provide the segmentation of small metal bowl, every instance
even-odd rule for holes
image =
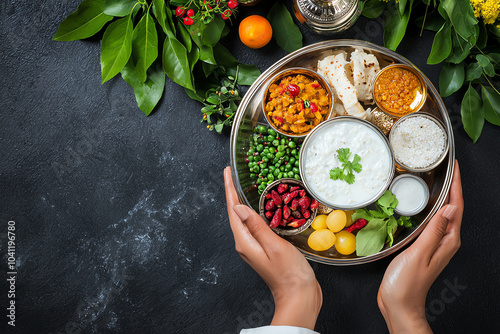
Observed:
[[[351,116],[339,116],[322,123],[313,129],[303,142],[299,157],[299,165],[300,175],[307,191],[317,200],[321,203],[331,208],[346,210],[353,210],[365,207],[373,203],[379,199],[388,188],[394,176],[395,170],[395,162],[393,153],[388,140],[381,130],[371,123],[365,120]],[[323,129],[335,123],[339,123],[341,122],[353,122],[361,124],[373,131],[379,136],[386,147],[389,154],[389,171],[387,177],[387,179],[376,193],[369,199],[365,201],[356,203],[352,205],[344,205],[332,202],[325,199],[311,188],[308,183],[304,168],[304,160],[306,157],[306,151],[312,138]]]
[[[396,207],[394,210],[397,214],[405,216],[412,216],[416,215],[422,211],[426,206],[429,200],[430,194],[429,189],[425,181],[421,178],[417,176],[410,174],[403,174],[396,177],[391,184],[389,188],[390,191],[397,196],[394,191],[397,183],[405,179],[413,179],[417,181],[423,188],[424,196],[418,206],[416,206],[413,210],[409,211],[404,211]]]
[[[270,221],[265,215],[265,198],[268,193],[282,183],[290,184],[294,185],[299,186],[306,190],[308,196],[312,199],[314,199],[307,190],[307,189],[302,182],[292,178],[284,178],[277,180],[268,185],[261,195],[259,203],[259,214],[269,226]],[[316,216],[318,209],[316,209],[311,212],[310,218],[301,226],[297,228],[289,228],[277,227],[272,230],[279,235],[285,236],[288,235],[295,235],[299,234],[307,229],[312,223]]]
[[[447,155],[449,148],[448,136],[444,126],[438,119],[430,114],[423,112],[419,112],[417,113],[413,113],[400,118],[393,126],[389,134],[389,140],[392,149],[394,153],[396,164],[401,168],[408,171],[417,173],[426,172],[431,170],[435,168],[444,160]],[[444,136],[445,140],[445,147],[440,157],[433,163],[427,166],[419,168],[413,168],[406,165],[398,160],[396,153],[393,147],[394,137],[394,132],[401,123],[413,117],[423,117],[432,121],[440,128]]]
[[[303,75],[311,78],[317,80],[320,84],[326,91],[329,98],[330,109],[325,119],[320,124],[326,120],[331,118],[333,110],[333,95],[330,87],[326,80],[323,76],[316,72],[312,70],[305,68],[298,67],[294,67],[282,71],[273,76],[270,80],[265,87],[262,102],[262,110],[269,125],[277,132],[283,135],[290,137],[305,137],[311,130],[307,132],[299,134],[284,131],[277,128],[269,118],[269,117],[265,111],[265,107],[268,101],[269,95],[269,89],[271,85],[278,82],[286,76],[302,74]]]
[[[374,100],[378,108],[388,115],[392,117],[397,118],[404,117],[399,114],[396,114],[385,108],[378,102],[375,96],[375,90],[377,81],[383,73],[391,69],[396,68],[400,68],[409,71],[415,75],[419,81],[422,89],[420,100],[417,105],[413,108],[407,114],[418,112],[422,108],[425,103],[427,96],[427,87],[423,78],[422,74],[419,70],[412,66],[401,64],[394,64],[385,67],[379,71],[373,80],[373,84],[372,87]],[[416,98],[414,102],[417,100]]]

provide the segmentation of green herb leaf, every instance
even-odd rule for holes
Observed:
[[[83,0],[80,4],[75,12],[71,14],[63,21],[61,23],[53,39],[57,41],[70,41],[88,38],[100,31],[107,22],[113,19],[113,17],[103,13],[103,8],[104,0]]]
[[[132,45],[133,23],[130,15],[127,17],[121,18],[109,25],[104,34],[101,44],[101,60],[102,82],[103,83],[109,80],[119,73],[127,63],[130,57],[132,50]]]
[[[261,74],[260,70],[255,66],[241,63],[239,63],[238,68],[238,73],[237,84],[242,85],[252,85],[253,83]],[[231,68],[227,70],[227,75],[231,76],[235,76],[236,74],[236,70],[235,68]]]
[[[465,81],[468,82],[475,80],[481,77],[483,70],[481,66],[476,62],[477,63],[472,63],[467,66],[466,69]]]
[[[407,3],[407,0],[399,0],[399,4],[398,7],[400,16],[403,17],[403,15],[404,15]]]
[[[276,2],[271,9],[267,17],[273,29],[273,35],[278,45],[287,52],[292,52],[302,47],[302,35],[299,28],[295,25],[291,16],[287,8],[281,2]]]
[[[397,220],[397,224],[400,226],[404,226],[407,227],[412,225],[412,221],[411,217],[403,216],[399,216],[401,217]]]
[[[187,54],[187,51],[183,44],[178,41],[172,33],[166,35],[167,36],[164,43],[162,61],[163,59],[163,68],[166,74],[176,83],[188,89],[194,90],[193,80],[192,79],[191,70]]]
[[[413,2],[413,0],[410,0],[410,4],[407,9],[404,15],[400,16],[397,12],[389,13],[384,21],[384,35],[383,37],[385,46],[390,49],[394,51],[396,50],[403,38],[405,34],[411,13]]]
[[[424,21],[424,16],[420,16],[420,17],[416,19],[415,23],[418,27],[422,27],[422,24],[424,24],[424,29],[436,32],[442,27],[445,22],[445,21],[436,9],[429,14],[425,17],[425,24]]]
[[[441,62],[446,59],[449,55],[452,49],[451,34],[451,28],[450,23],[446,22],[436,34],[434,38],[431,51],[429,56],[427,60],[427,64],[437,64]]]
[[[148,11],[141,19],[134,29],[132,39],[132,48],[131,59],[136,69],[138,78],[143,82],[146,82],[147,71],[148,69],[158,56],[158,38],[155,23]]]
[[[491,62],[494,66],[495,69],[500,69],[500,53],[488,53],[487,55]]]
[[[485,119],[492,124],[500,126],[500,94],[491,87],[486,87],[481,85],[483,105],[483,108],[482,108]]]
[[[373,19],[379,17],[383,12],[387,6],[388,2],[381,0],[371,0],[365,2],[362,12],[362,15],[368,18]]]
[[[361,208],[363,209],[357,209],[352,215],[352,219],[354,222],[361,218],[366,220],[369,221],[374,218],[370,211],[365,208]]]
[[[390,216],[394,215],[394,210],[397,206],[398,205],[398,201],[396,197],[391,191],[387,190],[386,190],[382,196],[377,200],[377,207],[388,216]]]
[[[219,17],[215,17],[210,23],[206,24],[204,29],[201,33],[201,38],[203,45],[211,46],[212,47],[216,45],[221,38],[221,34],[225,25],[225,21],[224,21]]]
[[[490,64],[490,59],[485,56],[481,54],[477,54],[479,55],[476,55],[476,59],[479,65],[484,68],[488,65]]]
[[[200,60],[202,60],[202,61],[213,65],[217,65],[217,63],[214,57],[213,50],[213,48],[209,46],[205,45],[201,45],[203,46],[199,47],[200,51]]]
[[[185,27],[186,26],[180,22],[182,21],[177,21],[177,30],[179,34],[180,38],[180,39],[186,48],[187,50],[187,52],[191,52],[192,48],[192,40],[190,35],[188,31]]]
[[[352,171],[361,172],[362,168],[361,164],[358,163],[361,159],[356,153],[352,163],[348,160],[351,154],[350,149],[348,148],[341,148],[337,150],[337,152],[339,161],[342,163],[342,168],[337,168],[330,170],[330,178],[334,180],[342,180],[352,185],[355,181],[355,177]]]
[[[131,12],[134,7],[138,2],[137,0],[105,0],[104,4],[103,11],[106,15],[109,15],[117,17],[123,17],[131,13]]]
[[[200,56],[200,53],[199,48],[195,47],[193,48],[192,48],[191,52],[188,52],[188,59],[190,66],[192,79],[194,83],[193,70],[195,65],[198,61]]]
[[[156,19],[162,28],[165,33],[166,34],[167,34],[167,30],[171,30],[167,22],[167,18],[165,1],[163,0],[153,0],[153,13],[156,18]]]
[[[445,97],[449,96],[459,90],[462,86],[464,82],[465,78],[465,69],[463,63],[457,65],[445,63],[442,68],[439,78],[439,87],[441,96]]]
[[[398,226],[397,221],[393,216],[391,216],[388,221],[387,224],[387,238],[389,243],[389,247],[391,247],[393,244],[394,239],[393,236]]]
[[[462,63],[465,58],[469,55],[472,46],[469,42],[465,40],[456,32],[454,28],[452,28],[452,35],[451,33],[452,41],[452,50],[449,56],[445,61],[457,64]]]
[[[130,60],[121,72],[122,77],[133,89],[138,106],[144,113],[147,117],[151,113],[161,98],[162,97],[165,85],[165,74],[159,61],[156,62],[148,69],[146,82],[142,82],[139,78],[131,60]]]
[[[479,21],[475,18],[473,10],[469,0],[441,0],[441,3],[440,3],[450,19],[451,23],[459,35],[465,40],[470,41],[471,36],[476,33],[475,26]]]
[[[357,256],[366,256],[374,254],[380,251],[384,246],[387,234],[387,222],[382,219],[371,219],[368,224],[357,233],[356,240],[356,252]]]
[[[475,143],[481,134],[484,123],[484,115],[482,109],[482,102],[480,96],[469,82],[469,87],[462,101],[461,110],[462,122],[465,130],[469,136],[473,141]]]

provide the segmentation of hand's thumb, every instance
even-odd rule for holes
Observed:
[[[233,207],[233,209],[240,219],[247,227],[249,231],[256,240],[262,245],[271,240],[278,238],[277,236],[257,213],[248,207],[244,205],[237,205]]]
[[[417,240],[412,247],[416,247],[421,252],[429,259],[430,259],[437,248],[439,244],[445,235],[447,230],[448,224],[450,220],[457,208],[456,206],[452,205],[446,205],[433,217]]]

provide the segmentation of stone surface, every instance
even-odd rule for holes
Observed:
[[[137,107],[132,91],[120,77],[100,85],[99,39],[70,42],[51,41],[60,22],[77,7],[78,1],[17,1],[1,0],[0,5],[1,84],[0,165],[1,278],[7,271],[6,225],[9,220],[15,220],[17,244],[16,330],[6,324],[7,284],[3,277],[0,284],[0,333],[235,333],[242,327],[268,324],[272,316],[272,299],[264,282],[237,255],[226,215],[222,171],[229,163],[229,136],[208,132],[201,122],[200,104],[189,99],[180,87],[167,79],[165,96],[156,112],[146,118]],[[498,232],[500,185],[497,171],[499,163],[500,128],[486,123],[480,140],[474,146],[460,125],[460,92],[446,101],[454,127],[456,154],[461,166],[466,208],[462,233],[462,247],[432,287],[427,302],[432,328],[438,333],[478,333],[499,331],[498,308],[499,299]],[[346,268],[312,264],[323,290],[324,303],[316,329],[322,333],[382,333],[388,331],[376,305],[376,293],[390,258],[366,265]],[[425,65],[433,38],[410,23],[410,35],[397,50],[416,64],[437,86],[440,67]],[[262,71],[286,54],[273,42],[258,51],[244,47],[233,30],[224,43],[240,61],[256,64]],[[362,38],[382,45],[382,28],[379,22],[360,19],[355,26],[337,38]],[[454,281],[467,287],[450,303],[443,303],[443,291]],[[271,4],[262,4],[258,7],[241,8],[240,17],[256,13],[266,13]],[[301,28],[306,45],[325,39]]]

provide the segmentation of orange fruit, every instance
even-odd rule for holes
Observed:
[[[242,20],[239,26],[239,36],[242,43],[251,48],[256,49],[260,48],[268,44],[272,37],[272,29],[271,25],[267,19],[261,16],[257,15],[252,15]]]

